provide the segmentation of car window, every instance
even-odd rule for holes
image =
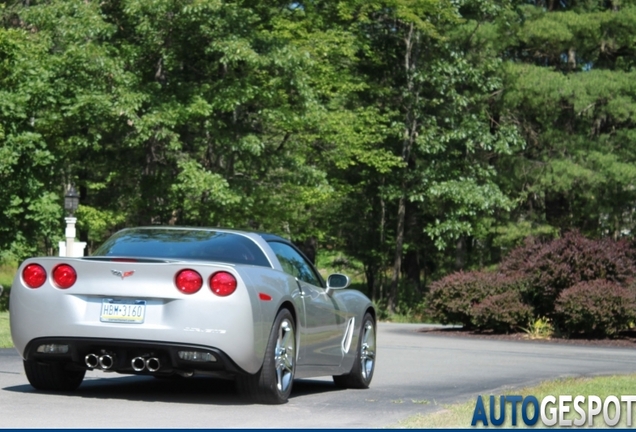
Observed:
[[[300,280],[316,286],[322,286],[320,280],[309,263],[305,259],[305,258],[292,247],[287,244],[273,241],[268,243],[276,255],[284,271],[289,274],[296,277]]]
[[[253,265],[271,267],[268,259],[258,245],[252,240],[239,234],[204,230],[171,229],[159,228],[141,228],[124,230],[115,234],[96,250],[93,256],[117,256],[200,260]]]

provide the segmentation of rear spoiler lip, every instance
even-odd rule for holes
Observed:
[[[187,263],[193,265],[205,264],[206,265],[217,265],[227,267],[236,267],[240,265],[238,264],[221,261],[197,260],[193,259],[163,258],[141,257],[117,256],[88,256],[78,258],[79,260],[86,261],[112,262],[127,263],[147,263],[151,264],[172,263]]]
[[[116,256],[92,256],[88,257],[80,257],[80,260],[85,261],[97,261],[110,262],[133,263],[174,263],[183,262],[183,259],[174,259],[156,258],[138,257]]]

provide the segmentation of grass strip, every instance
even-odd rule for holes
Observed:
[[[636,393],[636,374],[629,375],[619,375],[588,378],[567,378],[544,382],[536,386],[515,390],[504,390],[500,393],[494,395],[498,405],[499,395],[508,395],[535,396],[540,402],[546,396],[572,395],[573,398],[579,395],[586,397],[592,395],[599,396],[603,401],[608,396],[632,395]],[[403,428],[472,428],[471,423],[476,403],[476,398],[468,402],[444,406],[444,409],[432,414],[414,416],[399,423],[398,427]],[[506,422],[500,427],[511,428],[511,409],[510,404],[506,404]],[[623,404],[621,414],[621,422],[614,427],[626,428],[627,414]],[[601,414],[595,418],[594,427],[606,427]],[[490,413],[489,404],[489,394],[481,394],[485,406],[487,415]],[[565,414],[565,419],[578,419],[579,415],[574,411],[569,403],[571,412]],[[517,427],[526,428],[520,416],[520,408],[518,403],[517,412]],[[635,424],[636,407],[632,411],[632,428]],[[587,413],[587,402],[580,405]],[[541,419],[534,427],[542,427]],[[480,422],[478,427],[484,427]],[[613,415],[612,408],[609,415]],[[532,410],[528,413],[532,417]],[[497,407],[497,417],[499,412]]]
[[[13,347],[10,331],[9,320],[9,311],[4,311],[0,313],[0,348],[9,348]]]

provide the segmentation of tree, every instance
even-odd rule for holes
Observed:
[[[19,5],[3,8],[4,27],[0,30],[3,60],[0,72],[3,92],[0,125],[1,174],[3,187],[0,193],[3,208],[0,232],[0,246],[7,254],[22,257],[33,254],[38,250],[51,252],[56,240],[61,236],[62,210],[61,206],[65,183],[71,181],[77,153],[97,143],[107,120],[114,94],[110,92],[113,81],[117,79],[117,69],[107,51],[94,42],[108,34],[110,27],[92,19],[96,7],[92,4],[74,4],[60,2],[26,9]],[[73,44],[74,39],[81,39],[84,45],[82,50]]]
[[[634,61],[636,52],[633,43],[636,9],[631,2],[619,3],[550,2],[531,5],[519,4],[499,23],[499,51],[506,60],[503,70],[505,85],[500,108],[520,129],[526,142],[525,151],[500,160],[500,182],[505,190],[520,203],[510,217],[511,224],[504,234],[513,233],[520,222],[528,225],[533,233],[561,233],[576,227],[589,236],[611,236],[615,238],[631,233],[634,228],[634,211],[636,170],[634,148]],[[519,230],[515,240],[530,233],[526,230]]]
[[[389,173],[367,172],[370,177],[359,182],[378,196],[373,202],[379,203],[380,215],[367,219],[373,226],[366,232],[375,233],[375,251],[386,250],[385,241],[393,244],[391,285],[388,300],[389,310],[395,311],[398,300],[399,279],[404,267],[403,258],[406,252],[413,281],[418,288],[423,263],[437,250],[444,250],[465,236],[474,234],[482,218],[508,206],[508,201],[495,182],[495,172],[490,162],[495,155],[509,152],[509,148],[519,142],[513,126],[503,123],[492,123],[488,110],[491,93],[499,89],[501,84],[495,73],[497,59],[479,57],[480,43],[471,41],[481,22],[491,20],[489,6],[469,2],[459,5],[441,2],[409,1],[388,2],[342,2],[341,18],[350,20],[360,41],[358,73],[362,74],[369,87],[362,92],[361,100],[378,107],[386,122],[386,132],[381,141],[382,146],[401,158],[401,165]],[[362,254],[368,268],[378,268],[378,253]],[[361,252],[369,248],[356,246],[349,248]]]
[[[57,120],[55,129],[48,130],[42,141],[57,162],[66,161],[67,171],[51,175],[61,184],[73,181],[81,187],[80,230],[88,242],[101,242],[112,231],[125,225],[170,224],[245,227],[276,232],[297,240],[324,235],[325,227],[320,221],[324,210],[338,197],[326,170],[343,169],[355,163],[383,164],[392,157],[369,147],[375,110],[362,107],[347,109],[347,95],[361,86],[348,72],[353,37],[346,32],[333,31],[308,10],[289,4],[271,5],[248,1],[214,3],[165,0],[141,1],[72,2],[56,0],[16,5],[6,12],[8,26],[29,30],[47,44],[47,57],[57,92],[48,96],[51,104],[46,114]]]

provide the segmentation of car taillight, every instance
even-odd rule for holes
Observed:
[[[41,265],[37,264],[29,264],[24,268],[22,273],[22,277],[24,281],[27,286],[34,289],[42,286],[46,280],[47,275],[45,269]]]
[[[175,283],[178,289],[182,292],[186,294],[191,294],[195,293],[200,290],[203,284],[203,280],[200,274],[193,270],[188,269],[180,271],[177,275],[175,279]]]
[[[53,275],[53,280],[56,286],[60,288],[65,289],[69,288],[75,283],[77,279],[77,275],[74,269],[70,265],[64,264],[60,264],[54,268],[52,275]]]
[[[211,276],[209,281],[210,287],[213,293],[219,296],[228,296],[232,294],[236,289],[237,285],[237,281],[235,277],[231,274],[226,272],[217,272]]]

